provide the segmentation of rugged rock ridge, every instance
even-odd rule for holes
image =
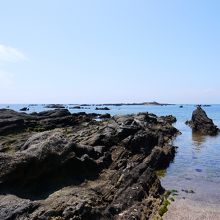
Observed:
[[[0,219],[135,219],[149,219],[156,215],[161,202],[160,196],[164,191],[156,174],[155,170],[167,167],[175,155],[175,148],[169,142],[178,132],[171,124],[176,119],[171,116],[160,118],[152,114],[142,113],[135,115],[108,117],[102,121],[96,121],[97,114],[71,114],[66,110],[57,110],[31,114],[19,113],[9,110],[0,110]]]
[[[201,107],[202,106],[197,106],[197,109],[193,111],[191,120],[186,122],[186,124],[187,124],[191,127],[194,132],[200,132],[201,134],[208,135],[216,135],[219,131],[219,130],[215,124],[214,125],[213,120],[208,117],[206,113]]]
[[[8,109],[0,109],[0,135],[4,135],[8,133],[19,132],[26,131],[27,129],[31,131],[45,131],[49,129],[60,128],[68,126],[72,126],[81,123],[85,121],[89,121],[96,116],[98,116],[98,114],[87,114],[82,112],[82,113],[71,114],[67,109],[59,109],[47,111],[45,111],[38,113],[33,113],[29,114],[18,112]]]

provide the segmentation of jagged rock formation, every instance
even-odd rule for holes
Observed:
[[[176,120],[171,117],[157,117],[153,114],[143,113],[132,115],[108,117],[101,121],[93,120],[99,115],[82,113],[70,114],[66,109],[27,114],[4,109],[0,111],[0,219],[90,219],[149,219],[156,215],[161,202],[160,196],[164,191],[154,170],[167,168],[175,153],[175,147],[170,144],[170,140],[179,132],[170,123]]]
[[[197,109],[193,111],[191,120],[186,122],[186,124],[187,124],[191,127],[194,132],[200,132],[201,134],[208,135],[215,135],[217,134],[219,130],[215,124],[214,125],[213,120],[208,117],[206,113],[201,107],[202,106],[197,106]]]

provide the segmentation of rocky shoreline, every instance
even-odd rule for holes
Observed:
[[[170,141],[178,134],[178,130],[171,125],[177,120],[173,116],[159,117],[153,114],[143,113],[113,117],[109,115],[91,114],[82,113],[72,114],[66,109],[60,109],[29,114],[21,113],[6,109],[0,109],[0,219],[120,219],[152,219],[159,215],[158,211],[163,202],[162,196],[165,191],[161,185],[155,171],[166,168],[175,156],[175,148]]]

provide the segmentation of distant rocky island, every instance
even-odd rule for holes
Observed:
[[[154,102],[149,102],[133,103],[111,103],[95,104],[69,104],[72,105],[76,106],[74,107],[70,107],[73,108],[87,107],[92,106],[114,106],[131,105],[150,105],[161,106],[174,105],[176,104],[160,103],[153,101]],[[48,104],[50,105],[45,105],[45,108],[64,108],[66,107],[62,104]]]
[[[101,105],[108,106],[115,106],[130,105],[148,105],[163,106],[169,105],[173,105],[175,104],[160,103],[153,101],[154,102],[149,102],[133,103],[113,103],[109,104],[111,103],[101,104],[96,104],[96,106],[103,106]]]

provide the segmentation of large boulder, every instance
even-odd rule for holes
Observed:
[[[186,122],[186,124],[187,124],[191,127],[194,132],[200,132],[201,134],[208,135],[216,135],[219,131],[219,130],[215,124],[214,125],[213,120],[208,117],[206,113],[201,107],[202,106],[197,106],[197,109],[193,111],[191,120]]]
[[[24,194],[28,192],[32,192],[32,196],[36,194],[45,193],[46,186],[55,187],[59,187],[67,181],[70,181],[79,183],[85,179],[94,178],[100,170],[99,168],[102,164],[94,160],[91,156],[95,157],[95,150],[85,146],[82,146],[73,142],[72,140],[68,141],[65,136],[65,131],[58,129],[54,129],[56,130],[41,132],[33,135],[26,141],[18,152],[11,154],[4,153],[0,154],[0,192],[4,192],[7,191],[19,195]]]

